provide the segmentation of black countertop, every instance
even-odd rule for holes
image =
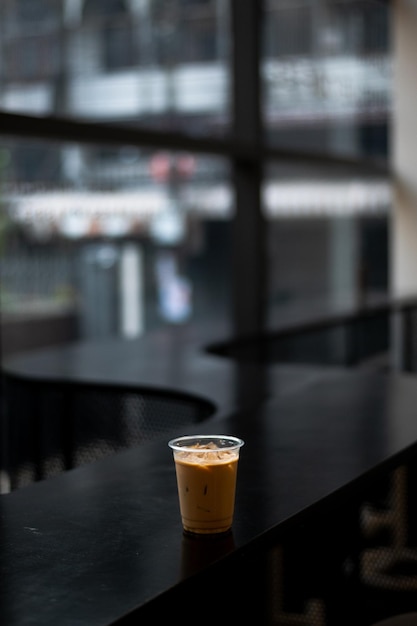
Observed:
[[[44,384],[66,382],[78,384],[120,385],[138,388],[179,392],[207,400],[215,405],[215,417],[224,417],[239,409],[256,406],[267,397],[295,392],[305,385],[324,378],[337,377],[344,372],[343,368],[319,367],[315,364],[280,364],[266,363],[262,365],[254,361],[238,361],[213,354],[205,349],[211,342],[211,334],[207,334],[205,341],[186,330],[179,329],[176,333],[161,331],[132,340],[116,338],[97,341],[81,341],[34,350],[7,358],[2,365],[3,374],[8,379],[16,379]]]
[[[114,623],[146,623],[146,607],[166,607],[173,594],[217,564],[245,558],[255,547],[274,542],[281,529],[293,526],[304,519],[319,518],[326,511],[335,510],[371,479],[413,456],[417,439],[417,380],[409,378],[359,372],[327,372],[317,368],[317,376],[300,377],[296,369],[283,369],[291,393],[265,394],[263,402],[246,410],[232,411],[201,423],[200,432],[234,434],[246,440],[239,463],[235,518],[232,533],[210,545],[183,535],[179,513],[173,459],[165,440],[149,443],[0,497],[1,541],[0,623],[11,626],[48,625],[104,626]]]

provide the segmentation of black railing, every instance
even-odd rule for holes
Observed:
[[[249,335],[210,344],[207,348],[208,353],[240,361],[248,361],[266,364],[285,362],[322,364],[349,367],[354,367],[372,364],[387,371],[417,372],[417,296],[410,296],[405,298],[387,299],[379,303],[359,306],[340,312],[322,315],[313,319],[298,321],[264,333]]]

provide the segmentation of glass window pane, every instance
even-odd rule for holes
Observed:
[[[1,294],[2,350],[5,355],[35,347],[77,339],[100,339],[112,336],[133,338],[151,330],[166,327],[221,332],[229,328],[230,302],[230,244],[233,203],[227,164],[222,159],[183,153],[152,152],[126,147],[112,147],[13,140],[3,142],[0,154],[2,182],[0,197],[1,219]],[[35,323],[41,329],[38,333],[30,332]]]
[[[269,293],[268,324],[271,329],[299,320],[306,320],[326,314],[351,310],[363,304],[372,304],[388,295],[388,230],[391,211],[392,193],[390,181],[381,176],[360,177],[357,173],[329,173],[311,163],[304,166],[270,166],[264,189],[264,205],[268,228],[268,259]]]
[[[391,46],[389,35],[390,11],[389,3],[366,0],[266,0],[263,27],[262,67],[264,91],[263,111],[267,141],[278,147],[325,152],[353,156],[387,156],[392,102],[391,79],[392,75]]]
[[[230,45],[228,0],[187,1],[183,0],[157,0],[150,2],[127,3],[121,0],[76,2],[49,0],[6,0],[0,3],[0,60],[0,81],[2,85],[0,109],[38,115],[54,114],[156,128],[178,129],[191,134],[223,135],[230,127],[230,87],[229,64]]]

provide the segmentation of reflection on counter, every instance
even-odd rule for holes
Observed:
[[[224,533],[203,535],[195,536],[184,531],[182,540],[181,563],[181,578],[185,578],[192,575],[201,569],[206,567],[215,562],[234,550],[235,546],[233,531]]]

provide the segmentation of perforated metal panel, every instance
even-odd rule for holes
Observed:
[[[415,505],[416,460],[410,462],[378,476],[363,492],[358,492],[339,506],[330,509],[319,518],[295,525],[282,542],[268,552],[266,582],[266,605],[268,609],[268,623],[278,626],[378,626],[384,620],[392,618],[392,626],[398,622],[393,619],[406,614],[417,624],[417,509]]]
[[[179,434],[186,427],[209,417],[214,411],[214,407],[210,402],[184,394],[169,393],[162,390],[136,389],[123,387],[90,385],[39,384],[9,379],[6,383],[7,447],[2,465],[6,468],[10,478],[10,487],[14,489],[57,474],[70,468],[89,463],[127,448],[137,446],[158,438],[166,438],[171,434]]]

